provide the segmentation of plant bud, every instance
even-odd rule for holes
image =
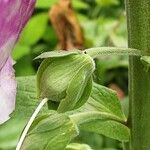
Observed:
[[[95,67],[92,58],[88,55],[84,53],[72,53],[68,52],[65,56],[63,51],[61,56],[59,52],[52,53],[54,52],[49,52],[47,57],[51,57],[44,60],[39,68],[38,72],[37,77],[38,96],[41,98],[45,98],[45,97],[52,101],[57,102],[59,102],[58,111],[62,112],[74,109],[79,107],[85,103],[89,97],[91,91],[92,85],[91,81],[92,83],[91,77]]]

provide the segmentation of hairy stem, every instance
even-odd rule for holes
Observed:
[[[144,71],[143,66],[140,60],[140,57],[136,56],[130,56],[129,65],[129,96],[130,104],[129,117],[128,124],[131,129],[131,139],[129,145],[131,146],[125,146],[127,150],[149,150],[150,148],[150,94],[150,72],[148,72]],[[126,0],[127,22],[128,20],[128,43],[130,48],[140,49],[143,52],[150,52],[150,0]]]
[[[46,102],[47,104],[48,99],[46,98],[44,99],[43,99],[34,112],[31,117],[24,130],[19,141],[17,145],[16,150],[20,150],[24,140],[26,136],[28,131],[32,124],[34,120],[44,105]]]

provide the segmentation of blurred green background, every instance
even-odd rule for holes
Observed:
[[[76,13],[78,19],[83,30],[85,40],[84,45],[85,48],[94,47],[106,46],[127,47],[127,33],[125,11],[124,4],[124,0],[72,0],[73,7]],[[48,17],[48,12],[51,7],[58,1],[56,0],[37,0],[36,8],[32,17],[24,29],[18,42],[13,52],[13,57],[16,62],[14,67],[16,71],[16,76],[22,76],[35,75],[39,65],[41,62],[38,60],[32,60],[37,56],[43,52],[48,51],[55,50],[58,43],[58,38],[54,30]],[[94,81],[112,88],[112,85],[116,85],[119,93],[120,89],[123,94],[121,97],[121,102],[127,115],[127,111],[128,79],[128,58],[123,56],[107,56],[105,57],[101,57],[96,59],[96,69],[94,77]],[[122,150],[122,146],[120,142],[110,139],[100,135],[89,133],[82,132],[80,136],[75,139],[75,142],[84,143],[88,144],[95,150]],[[16,119],[11,121],[7,126],[1,126],[0,137],[0,150],[12,150],[15,146],[18,138],[18,134],[21,133],[21,130],[24,125],[24,121],[18,120]]]

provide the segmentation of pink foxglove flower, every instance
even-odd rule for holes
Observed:
[[[6,121],[10,118],[9,115],[13,112],[15,108],[16,90],[17,85],[16,87],[15,75],[13,67],[13,61],[11,57],[11,52],[14,47],[17,40],[21,31],[32,14],[35,3],[35,0],[0,0],[0,124],[4,123]]]

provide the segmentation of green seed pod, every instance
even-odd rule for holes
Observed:
[[[51,52],[43,54],[38,58],[46,58],[42,63],[38,70],[37,77],[38,96],[41,98],[45,98],[45,97],[52,101],[59,103],[58,110],[59,112],[63,112],[78,108],[84,104],[86,102],[89,97],[91,91],[92,85],[92,81],[91,77],[95,67],[93,60],[90,56],[82,52],[74,51],[76,52],[64,52],[60,51],[62,52]]]

